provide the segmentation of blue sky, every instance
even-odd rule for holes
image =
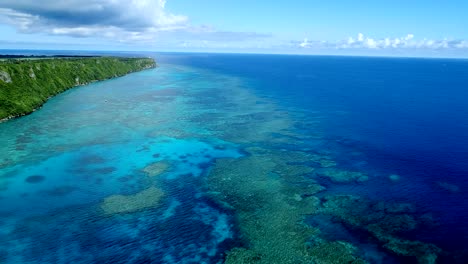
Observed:
[[[194,1],[180,0],[29,0],[1,0],[0,5],[0,48],[53,49],[118,50],[233,52],[358,55],[448,57],[468,57],[468,1],[456,0],[408,1],[330,0],[326,1],[302,0],[291,1],[201,0]]]

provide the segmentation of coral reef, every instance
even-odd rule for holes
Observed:
[[[148,132],[147,136],[156,138],[165,137],[169,137],[173,138],[182,139],[189,138],[194,136],[194,134],[184,130],[175,128],[159,128],[152,131]]]
[[[366,181],[370,178],[365,174],[361,172],[356,172],[338,169],[336,168],[325,168],[316,172],[319,176],[328,178],[332,181],[336,183],[362,182]]]
[[[372,202],[361,197],[348,195],[326,195],[321,182],[330,186],[330,194],[352,189],[356,184],[368,180],[368,175],[340,167],[349,164],[347,159],[333,160],[343,154],[331,145],[338,144],[320,132],[320,115],[283,110],[267,98],[260,98],[242,87],[229,77],[216,77],[219,82],[202,75],[206,82],[193,81],[194,76],[181,71],[176,89],[159,79],[160,87],[154,87],[152,79],[148,79],[149,88],[127,99],[114,91],[98,98],[107,106],[92,106],[79,113],[87,119],[78,118],[47,116],[37,128],[25,129],[13,144],[0,146],[2,153],[14,153],[0,161],[0,166],[10,166],[25,157],[40,159],[30,153],[43,152],[46,157],[49,149],[56,153],[68,152],[86,145],[121,142],[122,138],[135,139],[135,151],[144,159],[129,159],[136,164],[153,158],[154,163],[139,166],[140,172],[136,174],[108,166],[115,162],[106,152],[86,152],[87,156],[77,159],[78,165],[92,165],[89,174],[84,170],[82,175],[101,174],[115,174],[110,177],[100,175],[94,180],[101,185],[91,191],[108,190],[108,182],[121,186],[115,194],[104,199],[93,208],[93,214],[97,212],[103,224],[97,225],[87,217],[80,221],[83,227],[69,229],[85,240],[82,247],[76,246],[78,258],[84,259],[98,227],[108,227],[108,231],[100,236],[107,241],[95,249],[121,254],[112,257],[114,262],[133,257],[126,249],[143,246],[140,262],[158,262],[154,244],[161,244],[176,257],[186,249],[191,260],[201,262],[197,247],[220,258],[224,256],[226,263],[309,263],[323,264],[344,263],[366,263],[361,257],[374,260],[358,249],[368,250],[360,239],[369,238],[375,251],[384,250],[419,263],[435,263],[441,250],[431,244],[403,239],[405,232],[414,230],[432,221],[431,215],[417,216],[412,205],[405,203]],[[169,157],[167,150],[153,147],[155,143],[172,143],[170,138],[194,138],[204,140],[216,150],[206,149],[194,155],[200,155],[199,161],[188,153],[175,151]],[[206,201],[205,193],[211,200],[227,211],[234,213],[234,220],[207,217],[207,211],[200,210],[199,217],[209,222],[184,218],[192,213],[186,203]],[[207,177],[180,176],[182,180],[163,181],[166,193],[157,186],[148,187],[179,169],[179,165],[206,171]],[[232,142],[243,149],[245,156],[237,159],[218,159],[216,154],[232,147],[223,143],[213,142],[213,137]],[[65,198],[68,193],[81,194],[86,190],[60,185],[39,194]],[[214,221],[213,237],[219,241],[225,239],[217,252],[206,247],[201,230],[209,230]],[[64,126],[80,132],[45,145],[37,144],[35,152],[29,149],[38,141],[36,133],[42,132],[40,139],[51,135],[59,139],[68,132],[63,130]],[[149,227],[137,231],[157,236],[163,233],[172,240],[160,240],[153,236],[132,238],[132,244],[121,235],[128,231],[135,235],[135,225]],[[89,129],[80,125],[100,127],[109,120],[109,112],[116,122],[116,129]],[[62,232],[48,232],[41,219],[31,226],[31,234],[39,234],[37,226],[53,236]],[[163,198],[169,205],[162,215],[163,221],[153,215],[163,212],[150,210],[160,205]],[[353,163],[365,154],[349,150],[353,167],[360,167],[363,163]],[[234,224],[236,228],[235,248],[230,248],[233,241],[225,238],[234,233],[230,228]],[[52,224],[51,228],[67,226],[71,217],[64,217],[60,224]],[[383,175],[388,183],[399,180],[399,175]],[[154,138],[142,146],[138,135]],[[323,221],[309,221],[309,214]],[[203,181],[204,192],[198,189],[199,181]],[[353,237],[355,229],[365,236]],[[76,83],[83,82],[83,78],[73,78]],[[224,94],[225,87],[229,87],[229,97]],[[122,217],[109,217],[115,214],[126,214]],[[33,68],[39,78],[40,68]],[[196,196],[186,196],[196,189]],[[361,191],[368,185],[358,184]],[[189,225],[195,233],[186,232]],[[55,221],[60,215],[49,216]],[[64,241],[60,239],[43,239],[53,241]],[[123,155],[134,151],[121,151]],[[51,255],[38,252],[38,256]],[[102,157],[89,154],[99,153]],[[127,90],[129,82],[123,89]]]
[[[164,195],[164,192],[159,188],[155,187],[151,187],[133,195],[113,195],[104,199],[104,200],[101,204],[101,208],[105,214],[112,214],[129,213],[138,211],[153,207],[159,204],[160,201]]]
[[[215,199],[223,202],[236,211],[240,229],[244,239],[250,243],[248,249],[236,249],[227,254],[226,263],[304,263],[311,260],[305,248],[305,244],[308,238],[314,233],[314,229],[298,223],[303,219],[299,209],[289,204],[281,192],[281,184],[279,180],[268,176],[276,165],[270,159],[262,157],[249,157],[236,160],[221,160],[217,162],[208,180],[212,195]]]
[[[188,119],[194,123],[199,123],[203,122],[203,127],[207,129],[214,135],[226,141],[237,143],[270,142],[271,143],[285,143],[289,142],[293,139],[289,137],[278,137],[278,135],[287,134],[294,127],[294,123],[287,112],[279,110],[276,105],[265,100],[262,104],[256,104],[259,98],[238,86],[238,84],[233,83],[229,98],[219,97],[219,90],[215,89],[205,89],[202,91],[192,92],[192,97],[189,103],[193,105],[205,107],[208,105],[217,110],[215,114],[208,114],[205,112],[200,115],[194,115]]]
[[[304,223],[305,215],[313,213],[317,210],[320,203],[319,199],[312,195],[304,195],[305,187],[300,188],[284,183],[292,178],[296,179],[299,174],[310,172],[302,165],[292,165],[287,163],[297,158],[297,161],[306,161],[308,154],[303,152],[276,152],[271,150],[256,148],[250,148],[247,152],[258,154],[237,159],[222,159],[217,161],[214,167],[206,179],[204,184],[211,198],[226,208],[235,211],[241,237],[245,245],[231,250],[226,254],[226,263],[314,263],[335,263],[331,258],[327,260],[325,255],[332,256],[336,250],[337,246],[322,246],[323,252],[318,253],[310,249],[308,241],[313,237],[319,235],[319,230]],[[342,250],[340,254],[342,259],[358,260],[353,250]],[[323,187],[312,184],[311,194],[321,191]]]
[[[367,262],[354,256],[357,249],[352,244],[342,241],[334,241],[332,242],[322,242],[315,246],[311,247],[311,253],[314,257],[315,262],[313,263],[320,264],[340,264],[344,263],[355,264],[363,264],[367,263]]]
[[[387,249],[395,254],[407,257],[413,257],[417,259],[418,263],[425,264],[435,263],[438,255],[442,251],[433,244],[407,240],[398,237],[399,233],[416,229],[419,222],[411,213],[415,211],[410,204],[386,203],[382,202],[374,203],[357,196],[345,195],[335,195],[333,196],[326,196],[321,208],[317,212],[330,215],[353,228],[364,230],[368,232],[375,238]]]
[[[426,243],[419,241],[413,241],[401,239],[397,237],[385,234],[378,233],[377,231],[370,229],[370,230],[380,241],[385,243],[384,246],[385,248],[398,255],[409,257],[414,257],[419,264],[432,264],[437,263],[438,256],[442,250],[436,246],[432,244]]]
[[[338,164],[336,162],[332,160],[327,158],[322,158],[324,159],[319,159],[318,162],[321,166],[321,167],[326,168],[330,167],[334,167]]]
[[[160,162],[157,162],[150,164],[144,168],[143,169],[142,171],[148,175],[148,176],[153,177],[157,176],[165,172],[170,168],[170,164],[168,162],[162,161],[158,161]]]

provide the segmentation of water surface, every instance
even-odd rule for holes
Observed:
[[[139,263],[143,262],[164,263],[306,263],[312,261],[332,263],[340,257],[339,261],[365,261],[373,263],[463,263],[467,258],[464,245],[468,244],[467,176],[468,168],[468,108],[465,104],[468,62],[463,60],[402,59],[252,55],[156,54],[161,67],[119,78],[72,89],[52,99],[31,115],[0,124],[0,263]]]

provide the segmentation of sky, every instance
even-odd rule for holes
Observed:
[[[92,50],[159,51],[262,53],[337,55],[365,55],[388,56],[447,57],[468,58],[468,1],[464,0],[398,0],[386,1],[364,0],[292,0],[288,1],[270,0],[90,0],[0,0],[0,49],[37,49]]]

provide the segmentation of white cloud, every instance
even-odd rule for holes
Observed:
[[[300,47],[305,48],[309,46],[311,44],[309,43],[307,38],[305,38],[303,42],[299,44]]]
[[[401,44],[401,40],[399,38],[395,38],[392,42],[391,40],[391,47],[396,48]]]
[[[363,42],[364,40],[364,35],[362,33],[358,33],[358,40],[359,42]]]
[[[408,34],[405,38],[406,41],[408,41],[414,38],[414,35],[412,34]]]
[[[237,41],[267,37],[271,35],[248,32],[237,32],[221,31],[205,26],[195,26],[190,24],[187,16],[170,13],[166,8],[166,0],[64,0],[60,1],[54,0],[0,0],[0,24],[8,24],[14,26],[20,33],[43,33],[62,36],[107,38],[121,42],[141,44],[167,41],[166,37],[170,37],[174,43],[189,40],[198,40],[202,38],[212,40]]]
[[[373,49],[378,48],[378,44],[375,40],[371,38],[367,38],[366,41],[365,45],[369,48]]]
[[[466,40],[462,41],[459,41],[461,42],[455,44],[456,49],[457,48],[464,49],[468,49],[468,41]]]
[[[392,44],[392,42],[391,41],[388,37],[384,39],[384,47],[387,48],[391,46]]]
[[[43,32],[56,35],[68,35],[85,37],[102,35],[106,36],[132,39],[136,35],[138,36],[143,33],[151,35],[157,32],[184,28],[188,26],[188,17],[170,13],[165,10],[166,0],[70,0],[66,1],[44,0],[39,1],[33,0],[2,0],[0,11],[0,21],[14,26],[23,33],[30,33]]]
[[[446,39],[438,40],[425,39],[419,40],[415,39],[414,34],[407,34],[406,36],[393,38],[387,37],[379,39],[365,36],[363,33],[359,33],[356,38],[352,37],[349,37],[345,40],[330,42],[332,41],[311,41],[306,39],[298,45],[303,48],[314,48],[321,49],[325,48],[344,49],[373,49],[377,50],[388,49],[435,49],[433,50],[442,49],[468,49],[468,40],[450,40]]]

